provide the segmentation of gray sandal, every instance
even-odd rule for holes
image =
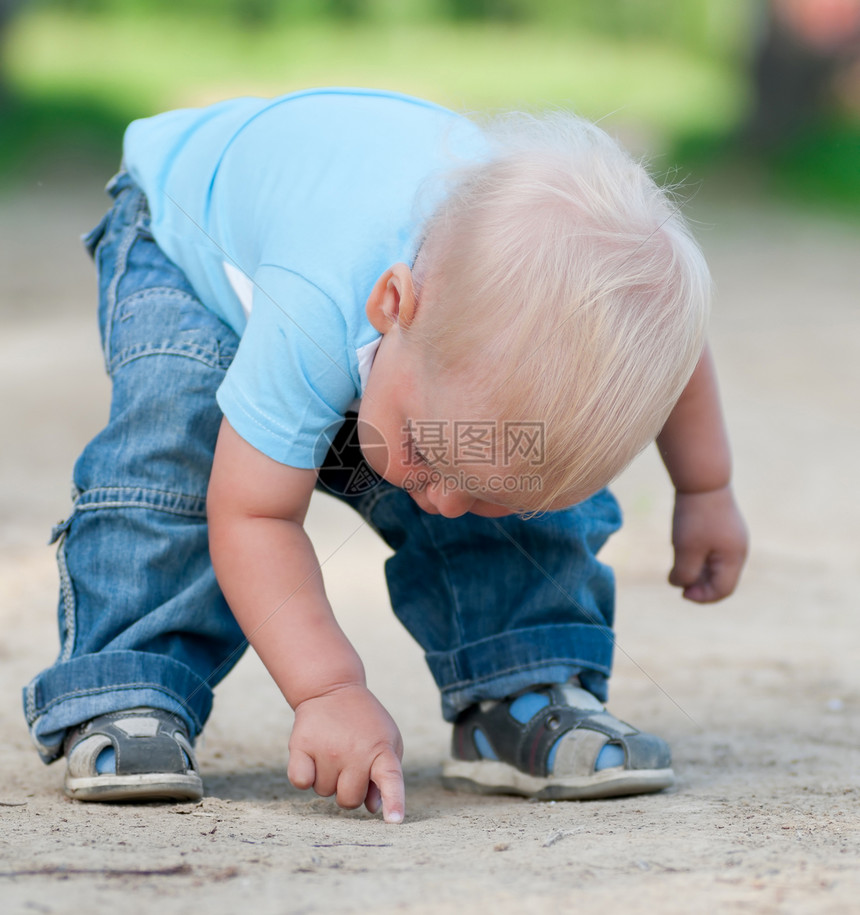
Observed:
[[[660,738],[640,731],[610,715],[593,695],[573,684],[559,686],[537,687],[524,694],[499,702],[485,702],[467,709],[455,723],[452,744],[452,759],[442,768],[445,787],[495,794],[512,794],[543,799],[592,799],[659,791],[674,783],[669,746]]]
[[[187,728],[180,718],[163,710],[148,708],[134,708],[97,717],[71,730],[65,741],[66,764],[65,791],[70,798],[86,801],[197,800],[203,795],[203,788]]]

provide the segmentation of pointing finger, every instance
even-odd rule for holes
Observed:
[[[400,760],[393,750],[387,749],[378,755],[374,761],[370,773],[371,781],[376,787],[381,798],[384,820],[388,823],[399,823],[403,821],[405,814],[405,790]]]

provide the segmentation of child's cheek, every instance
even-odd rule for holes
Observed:
[[[357,424],[358,438],[363,459],[379,476],[388,479],[391,468],[390,450],[384,436],[374,424],[359,417]]]

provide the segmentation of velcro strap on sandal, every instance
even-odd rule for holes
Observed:
[[[668,747],[661,739],[641,732],[611,715],[602,708],[578,708],[569,704],[570,698],[563,687],[552,686],[534,690],[550,700],[526,722],[517,721],[510,713],[511,700],[473,707],[463,713],[454,728],[453,756],[462,760],[475,761],[483,758],[477,747],[475,731],[481,732],[501,761],[514,766],[520,771],[536,777],[550,776],[549,762],[551,750],[562,737],[571,734],[571,739],[561,744],[555,766],[569,772],[583,775],[593,773],[596,760],[603,746],[610,742],[621,746],[625,754],[625,767],[629,769],[655,769],[668,767],[671,762]],[[572,731],[580,731],[579,738],[573,738]]]
[[[66,750],[70,767],[94,769],[96,756],[109,745],[115,750],[116,775],[146,774],[155,772],[183,774],[194,768],[193,753],[184,723],[174,715],[158,709],[146,709],[137,713],[133,710],[107,714],[93,719],[71,733],[67,741]],[[76,747],[81,760],[74,760]]]

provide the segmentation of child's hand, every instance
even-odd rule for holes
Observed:
[[[377,813],[381,804],[385,822],[400,823],[405,815],[405,793],[400,762],[403,750],[401,736],[395,723],[372,693],[365,687],[356,684],[343,687],[330,693],[303,701],[295,709],[295,721],[289,745],[290,753],[288,776],[293,785],[301,789],[313,787],[317,794],[327,797],[335,795],[339,806],[353,810],[364,803],[371,813]]]
[[[728,596],[735,589],[747,554],[748,540],[746,527],[733,498],[731,488],[727,486],[720,489],[699,493],[676,493],[672,538],[675,554],[675,563],[669,575],[670,584],[683,588],[683,597],[698,602],[713,602]]]

